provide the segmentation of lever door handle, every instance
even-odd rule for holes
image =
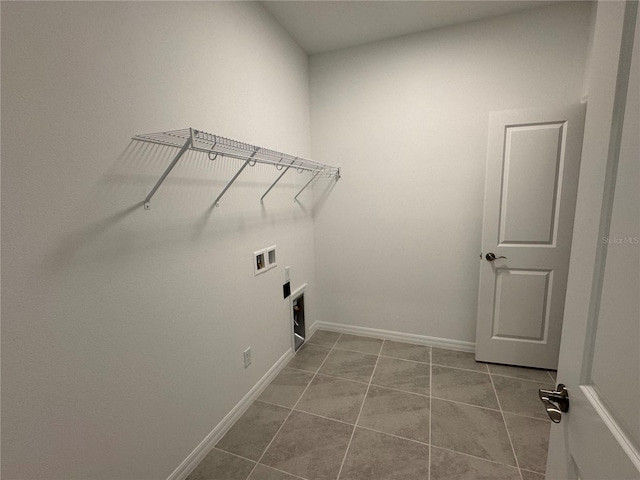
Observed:
[[[545,396],[539,396],[544,405],[548,415],[552,421],[552,422],[556,423],[560,423],[562,416],[562,411]]]
[[[551,390],[539,389],[539,396],[544,405],[547,412],[551,420],[555,423],[560,423],[563,412],[568,412],[569,408],[569,401],[568,390],[564,384],[558,384],[556,391]]]
[[[497,259],[504,259],[508,258],[506,256],[502,256],[496,257],[496,255],[494,253],[490,252],[488,253],[487,253],[485,257],[486,259],[487,260],[491,262]]]

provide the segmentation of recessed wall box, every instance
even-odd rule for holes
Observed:
[[[257,274],[263,273],[277,266],[276,259],[276,245],[266,248],[253,252],[254,262],[254,275],[259,275]]]
[[[266,250],[266,254],[267,266],[268,268],[272,268],[277,266],[276,259],[276,245],[269,247]]]
[[[265,250],[261,250],[259,251],[253,252],[254,262],[253,261],[254,269],[254,276],[264,272],[268,270],[266,262],[266,257]]]

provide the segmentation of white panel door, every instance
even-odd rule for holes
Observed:
[[[552,427],[548,458],[547,479],[616,480],[640,480],[640,18],[636,2],[599,2],[597,12],[594,45],[594,73],[591,79],[575,225],[558,378],[568,389],[570,404],[568,412],[563,414],[561,423]]]
[[[573,220],[583,132],[585,105],[573,105],[565,107],[527,110],[492,112],[490,118],[484,212],[476,346],[476,359],[481,361],[555,369],[557,364],[573,225]]]

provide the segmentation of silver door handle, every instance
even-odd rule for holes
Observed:
[[[496,257],[496,255],[494,253],[490,252],[485,255],[486,260],[491,262],[497,259],[504,259],[508,258],[506,256],[502,256]]]
[[[560,423],[562,417],[562,413],[569,411],[569,401],[568,390],[564,384],[558,384],[556,391],[541,389],[539,389],[539,396],[544,405],[547,412],[551,420],[555,423]]]

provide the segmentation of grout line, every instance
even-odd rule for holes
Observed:
[[[508,378],[515,379],[528,382],[541,384],[542,385],[549,385],[549,383],[545,383],[545,381],[541,380],[535,380],[512,376],[508,375],[491,373],[491,375],[496,376]]]
[[[357,417],[355,424],[357,425],[360,417],[362,413],[366,400],[368,394],[371,386],[371,382],[375,373],[380,356],[378,355],[370,378],[368,386]],[[355,434],[356,426],[354,426],[352,433],[350,438],[342,461],[340,467],[337,477],[338,480],[341,474],[349,451],[353,438]],[[383,340],[380,350],[380,352],[384,344],[385,340]]]
[[[368,382],[342,377],[335,375],[329,374],[322,372],[322,373],[318,371],[317,375],[334,378],[350,382],[357,383],[361,385],[368,385]]]
[[[422,364],[429,364],[432,362],[425,362],[417,360],[410,359],[388,355],[384,355],[380,354],[379,356],[383,358],[387,358],[404,361],[406,362],[410,362]]]
[[[518,467],[504,463],[493,460],[462,452],[448,448],[435,445],[432,445],[434,448],[447,451],[453,453],[467,457],[499,465],[508,467],[514,469],[520,470]],[[532,473],[538,473],[537,471]]]
[[[537,475],[542,475],[544,478],[546,474],[542,472],[536,471],[529,469],[524,469],[522,468],[519,470],[529,472],[529,473],[533,473]]]
[[[324,344],[320,343],[316,343],[310,340],[306,340],[308,341],[305,341],[304,345],[311,345],[323,347],[328,348],[333,348],[333,345]]]
[[[315,378],[317,373],[324,364],[329,357],[334,347],[331,347],[325,358],[318,368],[313,377],[309,382],[300,396],[279,428],[274,435],[271,440],[265,448],[262,454],[258,460],[256,464],[249,474],[247,478],[251,476],[256,467],[262,460],[264,456],[292,414],[295,410],[295,408],[301,400]],[[343,335],[341,333],[338,339]],[[355,432],[355,426],[354,429]]]
[[[553,376],[550,371],[547,371],[547,372],[551,378],[551,380],[555,386],[556,379]]]
[[[550,419],[548,418],[543,418],[535,417],[507,411],[503,411],[504,414],[516,416],[533,420],[535,420],[547,423],[552,423]]]
[[[232,455],[232,456],[246,460],[257,464],[256,460],[251,459],[243,456],[223,449],[216,446],[215,446],[210,450],[217,450],[226,454]]]
[[[259,465],[261,465],[274,470],[280,472],[297,479],[303,480],[307,480],[307,478],[296,475],[274,467],[265,464],[261,464],[257,463],[255,469]]]
[[[380,347],[377,354],[379,358],[381,356],[383,347],[385,342],[385,341],[383,338],[381,344],[380,342]]]
[[[513,375],[498,373],[494,373],[490,371],[490,368],[486,371],[475,370],[456,366],[446,365],[432,362],[433,365],[441,367],[450,368],[467,371],[503,377],[516,379],[524,381],[537,383],[542,384],[545,382],[542,380],[536,380],[525,378],[520,377]],[[543,370],[550,375],[549,371]],[[553,377],[551,377],[553,384]],[[483,365],[488,365],[487,363]]]
[[[432,396],[431,398],[436,400],[448,402],[461,405],[478,408],[487,410],[495,412],[501,412],[500,408],[493,408],[479,405],[462,402],[441,397],[436,397]]]
[[[266,404],[283,408],[290,410],[292,410],[292,407],[268,401],[256,399],[255,402],[263,403]]]
[[[352,423],[334,418],[329,417],[299,409],[293,409],[297,412],[302,413],[316,417],[340,423],[351,426],[355,426],[355,423]]]
[[[382,389],[390,390],[398,392],[412,395],[416,395],[422,397],[430,398],[430,394],[423,394],[391,387],[390,387],[372,382],[371,381],[371,385]]]
[[[300,368],[287,366],[284,368],[292,369],[297,371],[302,372],[313,374],[315,375],[317,373],[317,369],[316,371],[310,370],[305,370]]]
[[[479,373],[490,374],[489,369],[488,371],[488,367],[486,371],[477,370],[461,367],[436,363],[435,364],[432,360],[432,365],[449,368],[474,372]],[[488,364],[484,364],[485,366]]]
[[[524,418],[546,422],[550,422],[552,421],[545,418],[540,418],[507,411],[503,411],[501,408],[497,409],[478,405],[471,404],[449,399],[440,397],[432,397],[431,398],[436,400],[449,402],[466,406],[484,409],[496,412],[502,412],[506,414],[512,415]]]
[[[378,430],[368,427],[362,426],[358,426],[358,428],[381,434],[382,435],[388,436],[402,440],[418,444],[424,446],[430,446],[429,443],[421,442],[421,441],[405,437]]]
[[[519,463],[511,437],[501,405],[493,380],[493,377],[490,375],[491,382],[493,387],[497,402],[500,409],[500,413],[503,420],[503,424],[504,424],[512,451],[520,477],[521,480],[524,480],[522,473],[520,469]]]
[[[368,352],[362,352],[362,351],[345,348],[339,347],[333,347],[337,350],[346,351],[354,353],[359,353],[364,355],[379,356],[379,354]]]
[[[309,344],[326,347],[328,348],[332,348],[336,345],[338,340],[341,336],[343,334],[339,334],[339,335],[336,340],[331,343],[331,345],[319,343],[312,342],[313,338],[309,338],[311,339],[305,341],[305,344]],[[317,329],[316,332],[317,334]]]
[[[313,374],[317,374],[321,376],[324,376],[334,378],[351,382],[358,383],[364,385],[368,385],[368,382],[361,381],[359,380],[351,379],[330,374],[323,372],[319,372],[319,368],[318,367],[318,371],[305,370],[297,369],[299,368],[288,367],[284,367],[287,368],[292,369],[301,372]]]
[[[429,354],[429,411],[429,448],[428,471],[428,475],[427,480],[430,480],[431,476],[432,452],[431,446],[433,442],[432,439],[432,407],[433,403],[432,388],[433,369],[432,354],[432,349],[430,349]]]

